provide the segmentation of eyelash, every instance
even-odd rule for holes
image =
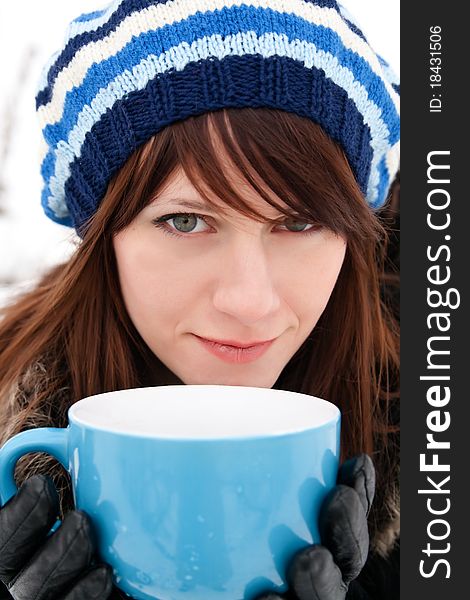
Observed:
[[[204,215],[202,215],[195,213],[188,213],[181,212],[170,214],[157,218],[152,221],[153,225],[164,232],[166,234],[179,238],[186,238],[195,234],[189,233],[185,235],[181,232],[177,232],[175,229],[171,228],[167,225],[167,221],[179,216],[194,216],[202,220],[209,226],[207,219]]]
[[[205,222],[209,226],[207,219],[203,214],[179,212],[165,215],[152,220],[153,225],[164,233],[171,236],[181,239],[187,238],[193,236],[194,234],[190,232],[186,234],[178,232],[173,228],[171,228],[167,225],[167,221],[179,216],[193,216]],[[305,231],[293,232],[286,231],[289,233],[294,233],[298,235],[305,235],[312,234],[319,231],[322,227],[320,224]]]

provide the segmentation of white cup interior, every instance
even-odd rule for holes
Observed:
[[[292,433],[319,427],[339,418],[339,410],[335,405],[322,399],[303,394],[272,389],[236,386],[201,385],[178,385],[126,390],[101,394],[83,399],[73,405],[69,412],[70,419],[79,424],[97,429],[129,434],[176,439],[210,439],[270,436]]]

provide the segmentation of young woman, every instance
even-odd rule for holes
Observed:
[[[34,289],[5,309],[0,326],[0,442],[29,427],[66,425],[67,410],[77,399],[111,390],[166,384],[219,384],[281,388],[323,397],[337,404],[342,412],[342,467],[334,494],[324,506],[322,542],[293,559],[287,598],[328,600],[397,597],[398,481],[398,333],[384,272],[391,185],[397,173],[399,140],[398,89],[385,62],[372,51],[352,17],[333,0],[250,0],[242,4],[219,0],[116,0],[103,10],[77,18],[69,28],[67,41],[49,64],[36,101],[45,139],[43,207],[50,218],[76,228],[81,240],[71,260],[47,273]],[[50,457],[36,453],[22,458],[16,472],[21,491],[0,510],[0,577],[6,585],[4,595],[18,599],[119,597],[107,568],[94,565],[92,539],[86,516],[73,511],[69,481],[59,465]],[[57,510],[56,488],[64,523],[46,544],[46,536]]]

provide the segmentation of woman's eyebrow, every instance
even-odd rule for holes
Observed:
[[[172,197],[167,200],[162,201],[157,197],[151,204],[156,205],[163,207],[167,205],[174,205],[191,209],[202,210],[207,210],[211,211],[215,209],[207,203],[185,198]]]
[[[214,206],[206,202],[195,199],[175,197],[171,197],[162,201],[158,197],[150,204],[153,206],[157,206],[164,208],[168,205],[175,207],[183,207],[192,210],[196,210],[220,214],[228,214],[230,211],[225,206]],[[286,218],[286,214],[279,211],[278,215],[270,217],[266,215],[264,221],[276,224],[282,223]],[[291,217],[296,217],[293,213]]]

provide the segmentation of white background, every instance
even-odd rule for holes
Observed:
[[[74,236],[70,229],[57,225],[44,216],[40,203],[41,180],[39,173],[39,127],[36,121],[35,110],[36,87],[43,64],[62,44],[67,24],[79,14],[99,9],[108,4],[102,0],[24,0],[20,2],[8,2],[4,0],[0,2],[0,70],[1,74],[0,109],[0,304],[15,290],[37,277],[50,266],[65,259],[73,249]],[[355,16],[372,47],[389,62],[396,73],[400,72],[400,47],[399,40],[400,0],[343,0],[342,4]]]

